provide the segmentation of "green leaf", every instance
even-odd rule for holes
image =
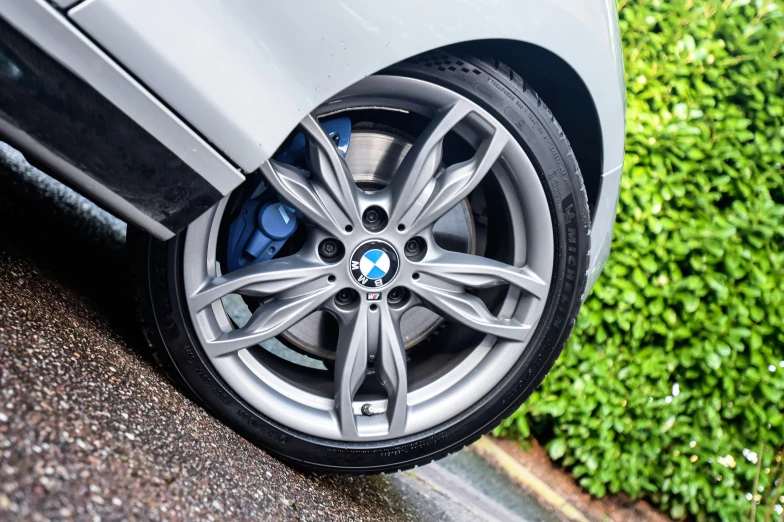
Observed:
[[[566,440],[558,438],[551,441],[548,445],[548,451],[550,456],[553,460],[557,460],[563,457],[565,453],[566,449]]]
[[[522,437],[527,438],[530,436],[530,430],[524,414],[519,414],[515,421],[515,426]]]
[[[718,370],[721,366],[722,360],[720,356],[716,353],[711,353],[706,356],[705,361],[709,368],[713,370]]]
[[[673,415],[666,419],[666,421],[661,425],[660,430],[659,428],[660,433],[666,433],[671,430],[675,423],[676,419],[677,418]]]
[[[648,284],[648,280],[643,271],[638,268],[633,269],[632,277],[634,282],[637,286],[641,288],[645,288]]]

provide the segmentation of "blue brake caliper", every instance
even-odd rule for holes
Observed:
[[[242,205],[238,217],[230,224],[228,236],[227,271],[230,272],[239,268],[273,258],[297,229],[300,215],[294,209],[281,200],[273,190],[269,190],[263,180],[259,180],[255,189]],[[349,144],[351,132],[351,120],[347,117],[340,117],[321,122],[323,128],[345,158]],[[306,140],[303,133],[299,133],[294,136],[292,143],[273,158],[277,161],[298,167],[307,176],[311,175],[306,169],[305,155],[306,151]]]

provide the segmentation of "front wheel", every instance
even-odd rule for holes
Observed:
[[[168,370],[199,403],[246,438],[295,467],[322,472],[371,473],[405,469],[440,458],[469,444],[513,412],[540,383],[561,351],[573,327],[585,287],[589,253],[589,213],[581,174],[564,134],[541,99],[504,64],[430,52],[360,81],[307,116],[278,153],[243,185],[173,239],[164,243],[134,229],[129,235],[145,332]]]

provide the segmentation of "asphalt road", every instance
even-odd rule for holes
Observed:
[[[0,142],[0,519],[24,520],[65,519],[112,519],[411,520],[555,520],[554,516],[520,493],[472,454],[463,453],[410,473],[370,477],[325,477],[299,473],[278,462],[218,422],[174,388],[156,367],[137,329],[125,257],[124,224],[28,165],[19,154]]]

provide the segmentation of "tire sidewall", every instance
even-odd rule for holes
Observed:
[[[487,63],[477,60],[460,60],[471,68],[468,73],[426,66],[424,62],[407,62],[384,73],[409,76],[429,81],[451,89],[478,103],[501,121],[524,147],[536,168],[548,199],[553,223],[555,254],[553,280],[543,315],[523,354],[493,391],[458,416],[437,427],[415,435],[382,442],[349,443],[317,438],[286,428],[252,408],[234,393],[218,375],[201,347],[190,320],[184,295],[182,274],[185,231],[166,243],[148,237],[138,252],[137,274],[141,282],[140,301],[146,324],[158,327],[147,335],[160,347],[172,370],[185,384],[189,393],[215,416],[254,443],[298,468],[323,472],[364,473],[396,470],[427,462],[461,448],[493,428],[528,398],[552,366],[571,332],[585,286],[589,247],[587,202],[578,168],[560,129],[534,93],[530,95]]]

